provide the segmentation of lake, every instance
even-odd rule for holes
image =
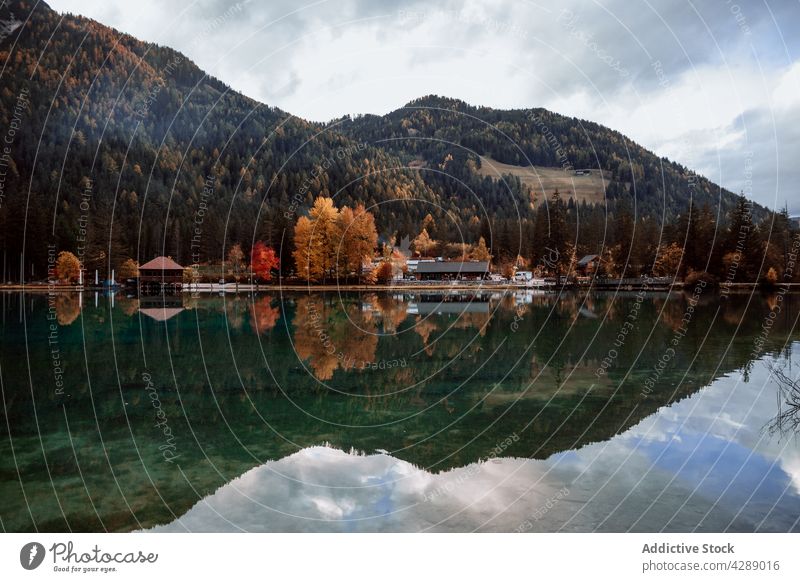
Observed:
[[[0,526],[11,531],[798,531],[800,518],[800,452],[796,436],[800,414],[800,390],[797,385],[800,297],[789,294],[649,293],[431,292],[289,293],[135,299],[123,295],[2,293],[0,465]]]

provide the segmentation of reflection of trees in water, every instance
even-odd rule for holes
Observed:
[[[377,327],[371,314],[363,312],[357,304],[339,304],[332,306],[321,297],[300,297],[297,301],[293,324],[294,330],[294,347],[299,359],[308,362],[318,380],[330,380],[337,369],[350,370],[362,370],[365,364],[373,362],[378,344]]]
[[[684,324],[684,318],[686,315],[686,302],[676,299],[672,301],[668,301],[663,307],[663,310],[660,317],[661,321],[673,331],[680,329]]]
[[[347,317],[342,317],[337,320],[338,325],[334,330],[334,337],[339,351],[342,355],[342,369],[354,368],[359,370],[366,363],[374,362],[378,342],[377,327],[371,315],[365,313],[355,305],[346,306]]]
[[[367,372],[370,376],[368,384],[364,387],[363,394],[368,398],[363,398],[351,403],[353,407],[352,418],[348,421],[355,425],[363,420],[363,413],[368,411],[377,413],[382,416],[388,411],[403,409],[411,405],[420,408],[425,407],[429,402],[424,396],[424,386],[416,382],[413,367],[397,367],[389,371]],[[412,388],[406,390],[407,386]]]
[[[208,300],[203,299],[202,301],[198,294],[184,294],[182,302],[185,309],[190,310],[198,309],[202,305]]]
[[[144,524],[173,519],[169,509],[181,513],[196,503],[197,493],[213,491],[225,480],[208,468],[208,442],[228,475],[241,474],[253,467],[253,456],[270,460],[325,441],[342,448],[397,450],[404,460],[439,472],[483,459],[513,431],[521,437],[504,455],[543,458],[593,442],[604,442],[718,377],[739,370],[753,358],[753,343],[774,303],[759,295],[728,298],[696,310],[686,336],[676,347],[670,375],[665,374],[647,399],[641,397],[642,381],[674,335],[672,325],[681,320],[686,304],[677,294],[646,298],[623,347],[613,345],[622,324],[634,308],[635,292],[619,298],[615,318],[602,319],[614,294],[592,294],[586,302],[599,318],[571,317],[574,301],[561,302],[556,294],[533,296],[515,333],[510,326],[522,300],[507,296],[480,337],[471,329],[448,328],[455,314],[421,316],[414,332],[368,340],[346,317],[341,301],[357,312],[365,308],[364,295],[349,294],[334,299],[313,295],[324,327],[339,351],[349,349],[341,336],[354,335],[366,345],[377,340],[377,361],[406,355],[409,366],[335,374],[348,391],[371,398],[344,398],[321,388],[298,364],[280,319],[263,347],[249,333],[227,334],[222,298],[206,295],[194,300],[203,329],[200,339],[195,325],[145,326],[143,333],[138,318],[113,317],[117,342],[109,341],[109,324],[99,319],[109,307],[84,303],[85,331],[75,323],[60,330],[60,347],[67,362],[82,363],[84,351],[89,354],[90,385],[79,370],[65,373],[70,401],[70,430],[81,435],[81,475],[72,463],[58,463],[55,469],[28,456],[22,473],[39,501],[46,493],[51,500],[33,511],[39,529],[67,529],[51,490],[76,492],[62,497],[64,516],[79,516],[84,528],[95,510],[72,484],[85,479],[91,491],[116,491],[106,453],[125,476],[125,486],[136,498],[137,518]],[[16,323],[21,297],[10,296],[1,357],[6,384],[4,413],[23,451],[47,447],[48,457],[59,458],[68,434],[62,406],[54,406],[52,367],[33,366],[30,370],[18,341],[23,323]],[[142,361],[136,350],[117,352],[118,366],[107,365],[120,345],[138,344],[142,332],[148,349],[148,365],[176,435],[189,435],[188,421],[201,447],[192,446],[193,438],[181,440],[181,468],[189,480],[178,485],[160,456],[161,436],[153,427],[152,408],[141,381]],[[776,355],[799,336],[795,322],[800,296],[787,294],[762,353]],[[798,432],[797,373],[787,367],[779,417],[764,430]],[[283,305],[299,348],[309,355],[320,342],[301,323],[308,310],[294,293]],[[48,357],[48,295],[26,296],[34,305],[29,346]],[[7,529],[35,529],[18,486],[2,499]],[[119,495],[96,507],[106,525],[126,530],[137,526]],[[620,352],[603,386],[586,395],[596,367],[612,346]],[[377,328],[399,320],[403,301],[381,301],[372,315]],[[473,338],[481,357],[446,360],[451,345],[464,347]],[[257,410],[283,438],[266,438],[263,422],[252,422]],[[184,364],[172,387],[174,361],[162,355],[171,351]],[[199,357],[198,343],[209,346],[206,366],[190,365]],[[141,446],[137,448],[151,472],[141,471],[143,461],[129,444],[133,434]],[[277,386],[267,376],[261,347],[266,351]],[[435,346],[434,358],[419,353],[424,340]],[[250,300],[240,301],[247,331]],[[672,309],[669,323],[659,318],[663,304]],[[564,383],[551,381],[562,361]],[[530,348],[530,367],[516,361]],[[750,300],[749,312],[739,327],[739,315]],[[531,381],[540,370],[547,375],[531,388]],[[417,317],[409,315],[399,331],[414,323]],[[333,371],[349,365],[331,359]],[[117,314],[130,307],[118,298]],[[119,401],[120,381],[126,404]],[[119,422],[124,410],[131,420]],[[184,308],[193,300],[184,294]]]
[[[429,356],[433,356],[436,347],[440,348],[442,357],[452,358],[462,351],[470,337],[453,333],[457,330],[466,330],[471,334],[476,334],[481,337],[485,337],[492,317],[492,312],[471,312],[466,310],[456,315],[457,319],[443,319],[434,314],[419,315],[414,318],[414,332],[421,338],[424,348],[424,352]],[[482,348],[479,343],[475,343],[469,351],[473,352]],[[431,337],[434,333],[441,330],[442,334]],[[513,306],[513,299],[508,304]]]
[[[796,434],[800,428],[800,381],[791,377],[786,371],[787,362],[777,365],[771,361],[766,364],[770,372],[770,377],[778,387],[777,396],[778,413],[765,427],[770,435],[791,436]]]
[[[451,325],[451,329],[467,329],[476,331],[481,337],[485,336],[488,324],[491,318],[491,312],[465,312],[460,314],[457,321]]]
[[[264,296],[255,300],[251,306],[251,316],[250,321],[253,330],[258,336],[274,328],[280,317],[280,308],[272,306],[272,298],[269,296]],[[235,302],[231,302],[227,315],[228,321],[232,328],[238,329],[241,325],[241,319],[239,307]]]
[[[120,295],[117,299],[119,307],[125,315],[130,317],[138,313],[140,306],[140,302],[138,298],[131,298]]]
[[[774,310],[778,307],[779,303],[779,295],[776,293],[765,294],[765,301],[770,311]]]
[[[293,338],[294,346],[298,359],[308,362],[316,378],[323,380],[329,380],[338,366],[334,350],[332,354],[327,344],[330,342],[330,330],[325,319],[326,310],[321,298],[302,297],[297,299],[293,324],[294,332]]]
[[[510,311],[515,309],[517,302],[516,295],[512,294],[506,294],[501,297],[500,302],[500,308],[506,310]]]
[[[388,295],[382,294],[372,294],[367,297],[369,302],[372,306],[381,316],[383,330],[384,334],[393,334],[397,332],[397,328],[404,322],[407,316],[408,302],[398,300]]]
[[[81,308],[78,294],[61,294],[55,297],[55,305],[57,320],[60,325],[67,326],[71,324],[77,319],[80,314]]]
[[[560,297],[557,307],[558,312],[561,317],[567,318],[573,321],[577,319],[579,315],[579,310],[583,300],[583,298],[575,294],[565,294]],[[609,309],[614,309],[613,303]]]
[[[431,334],[439,328],[431,316],[417,316],[415,321],[414,330],[420,337],[422,339],[425,351],[428,356],[433,356],[433,344],[429,342]]]
[[[724,321],[731,326],[739,326],[742,322],[747,320],[748,311],[747,306],[745,303],[739,301],[735,302],[728,300],[724,305],[722,313]]]
[[[240,330],[244,323],[244,315],[246,308],[241,304],[246,303],[246,299],[244,299],[238,295],[234,295],[232,299],[227,299],[225,303],[225,314],[228,327],[233,330]],[[254,322],[254,332],[255,330],[255,315],[251,320]],[[265,297],[264,299],[269,299],[271,298]],[[274,321],[277,322],[277,317]]]

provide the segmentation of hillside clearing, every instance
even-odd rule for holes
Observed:
[[[475,169],[479,175],[499,179],[504,175],[512,175],[519,178],[521,182],[531,188],[534,203],[540,202],[544,196],[550,196],[557,188],[565,201],[573,197],[576,202],[598,203],[603,202],[605,187],[601,170],[591,169],[588,175],[575,175],[574,171],[556,167],[527,166],[527,167],[504,164],[489,157],[481,156],[481,167]]]

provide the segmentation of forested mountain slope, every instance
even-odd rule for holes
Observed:
[[[4,6],[0,19],[24,22],[0,43],[0,61],[3,65],[0,116],[4,128],[16,126],[0,215],[2,243],[12,264],[25,247],[26,258],[40,268],[46,259],[45,240],[69,250],[77,249],[87,224],[86,265],[101,264],[109,242],[114,262],[123,254],[148,258],[161,251],[188,262],[196,221],[201,219],[202,260],[217,260],[223,252],[223,240],[249,242],[256,236],[277,244],[284,227],[294,224],[287,216],[307,208],[318,194],[338,193],[342,203],[375,203],[399,197],[431,198],[431,192],[413,170],[394,170],[402,165],[382,149],[361,143],[243,96],[202,72],[186,57],[171,49],[145,43],[85,18],[58,14],[41,2],[17,1]],[[406,214],[400,203],[381,213],[382,227],[397,213]]]
[[[373,211],[382,242],[417,234],[426,215],[432,215],[431,234],[441,241],[474,243],[484,235],[496,258],[522,256],[535,260],[544,240],[542,225],[552,225],[549,191],[536,195],[517,176],[491,177],[480,171],[481,156],[516,166],[545,166],[562,170],[567,177],[577,169],[601,170],[607,185],[593,205],[571,201],[569,191],[562,191],[565,234],[577,252],[598,252],[635,229],[654,244],[664,232],[677,239],[674,228],[692,200],[723,226],[737,197],[679,165],[663,160],[609,128],[538,109],[502,111],[435,96],[421,98],[387,115],[337,119],[325,124],[309,122],[244,96],[201,71],[187,57],[171,49],[144,42],[83,17],[57,14],[43,2],[15,0],[0,7],[0,125],[7,142],[2,161],[3,181],[0,202],[0,243],[4,251],[3,278],[17,277],[23,255],[26,277],[43,278],[49,245],[78,253],[87,269],[111,269],[130,256],[143,262],[158,254],[172,255],[183,264],[218,261],[235,242],[247,249],[256,239],[280,249],[284,269],[291,269],[291,239],[296,218],[306,213],[317,195],[334,195],[338,206],[364,204]],[[753,214],[762,219],[768,213],[756,205]],[[652,243],[642,256],[655,252]]]

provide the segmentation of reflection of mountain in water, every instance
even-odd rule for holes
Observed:
[[[521,459],[505,459],[476,464],[442,473],[434,474],[384,454],[368,455],[351,454],[325,447],[309,447],[278,461],[254,468],[213,493],[174,522],[154,531],[416,531],[433,530],[470,531],[508,507],[523,494],[529,504],[546,504],[549,498],[559,496],[559,491],[549,483],[540,466]],[[508,515],[497,525],[500,529],[513,530],[522,518]],[[534,492],[525,490],[538,480],[539,485]],[[486,491],[494,491],[487,499]]]
[[[658,376],[649,395],[641,389],[683,323],[688,304],[684,295],[617,298],[610,296],[494,295],[483,301],[439,301],[443,305],[486,305],[486,311],[412,313],[411,304],[430,303],[419,298],[370,293],[358,295],[326,294],[186,299],[186,311],[161,322],[130,316],[137,308],[119,297],[115,308],[83,306],[82,323],[58,327],[58,344],[64,364],[65,394],[57,394],[49,362],[47,297],[26,297],[27,331],[14,316],[20,305],[10,305],[2,332],[2,368],[7,419],[27,497],[36,500],[28,514],[7,436],[1,441],[3,482],[0,509],[6,529],[51,529],[128,529],[169,521],[207,493],[260,464],[324,442],[346,450],[387,450],[395,457],[435,474],[482,460],[511,435],[518,437],[503,451],[503,456],[543,459],[621,434],[661,407],[693,393],[723,375],[749,366],[770,298],[735,297],[698,303],[666,369]],[[788,295],[763,347],[767,353],[781,350],[793,326],[798,300]],[[153,391],[146,390],[147,373],[176,442],[180,470],[162,458],[163,432],[155,426]],[[614,347],[623,325],[636,312],[635,324],[620,347]],[[617,354],[604,376],[594,375],[613,347]],[[36,432],[28,373],[31,378],[44,452]],[[82,473],[99,518],[79,482]]]

